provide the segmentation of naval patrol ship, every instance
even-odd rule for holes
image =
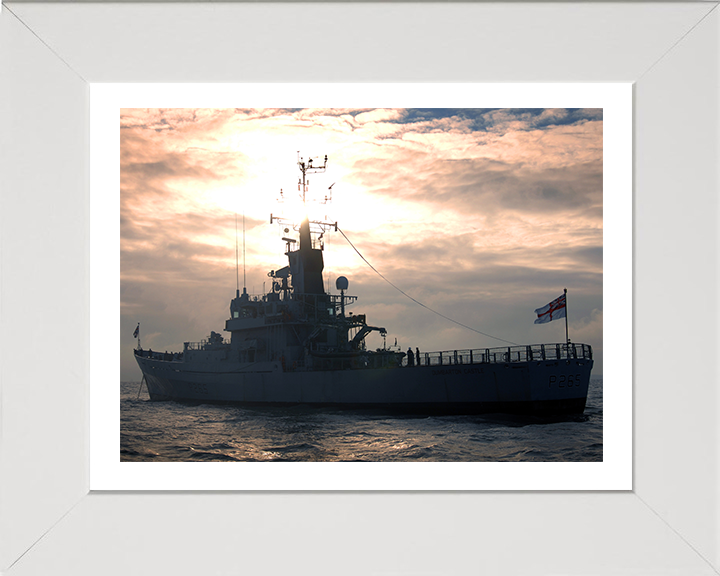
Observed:
[[[278,220],[293,237],[283,237],[287,266],[269,271],[271,290],[255,297],[237,289],[224,328],[229,337],[213,332],[201,342],[186,342],[182,351],[161,353],[142,349],[139,343],[134,352],[151,400],[274,406],[302,405],[354,409],[373,409],[432,414],[504,413],[546,415],[583,413],[585,406],[593,361],[591,345],[570,342],[517,345],[490,348],[446,350],[420,353],[404,352],[397,344],[371,350],[366,344],[366,336],[377,331],[386,343],[387,329],[372,324],[365,314],[353,314],[345,309],[358,298],[346,293],[350,284],[344,276],[337,278],[336,287],[340,294],[328,294],[324,288],[323,234],[338,229],[337,223],[310,221],[307,217],[298,225],[271,215],[270,224]],[[303,197],[307,187],[306,175],[326,169],[327,155],[322,164],[299,159]]]

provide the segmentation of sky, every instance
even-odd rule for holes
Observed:
[[[336,295],[335,279],[342,275],[349,279],[347,294],[359,297],[348,311],[367,315],[368,324],[388,329],[387,343],[426,352],[565,341],[565,321],[536,325],[534,311],[568,290],[568,319],[570,340],[593,346],[596,376],[602,374],[603,312],[603,109],[123,109],[120,116],[121,134],[121,381],[139,381],[142,376],[133,357],[133,331],[139,321],[143,349],[181,351],[185,341],[199,341],[223,329],[236,288],[260,295],[271,286],[268,272],[287,266],[283,227],[270,223],[270,214],[298,220],[304,214],[298,191],[298,158],[328,157],[326,172],[309,175],[307,210],[311,219],[335,222],[362,255],[393,287],[368,266],[338,231],[324,234],[326,288]],[[372,349],[383,345],[381,337],[373,332],[366,341]]]

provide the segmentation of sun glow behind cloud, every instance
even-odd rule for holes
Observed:
[[[268,224],[270,215],[298,216],[298,156],[329,156],[327,173],[309,175],[311,198],[333,195],[331,203],[308,203],[311,217],[336,222],[373,266],[410,295],[446,315],[498,337],[522,343],[563,340],[564,326],[533,326],[533,310],[569,288],[571,339],[591,343],[602,360],[602,110],[481,110],[204,109],[124,110],[121,115],[121,261],[123,378],[133,378],[130,334],[139,320],[148,330],[142,345],[162,349],[181,349],[183,341],[201,339],[223,327],[237,278],[243,284],[243,216],[245,273],[248,291],[258,293],[269,287],[267,272],[286,265],[282,229]],[[401,295],[371,271],[339,233],[325,234],[325,265],[331,291],[338,275],[350,277],[350,292],[361,297],[356,307],[373,324],[385,326],[399,343],[429,350],[502,345],[444,321]]]

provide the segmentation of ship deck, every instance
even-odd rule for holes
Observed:
[[[468,349],[450,350],[421,353],[410,365],[408,356],[404,356],[397,366],[431,366],[435,367],[479,364],[520,363],[533,361],[574,360],[581,359],[592,360],[593,356],[591,345],[579,343],[553,343],[476,349]],[[304,370],[352,369],[375,368],[373,364],[364,360],[378,352],[366,351],[352,358],[340,353],[335,359],[330,354],[313,367],[300,364],[283,366],[285,371]],[[148,350],[135,350],[136,356],[167,362],[184,361],[183,353],[159,352]],[[223,348],[230,350],[231,344],[207,344],[207,349],[216,350]],[[189,343],[195,349],[204,349],[205,342]],[[335,364],[342,364],[338,368]]]

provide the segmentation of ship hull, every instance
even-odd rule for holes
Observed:
[[[192,363],[163,361],[135,356],[144,376],[151,399],[209,403],[228,403],[253,406],[288,406],[301,405],[347,409],[374,409],[419,413],[477,414],[482,413],[543,414],[580,414],[585,407],[592,364],[591,359],[572,359],[521,362],[318,371],[285,371],[279,362],[268,362],[245,365],[237,363]]]

